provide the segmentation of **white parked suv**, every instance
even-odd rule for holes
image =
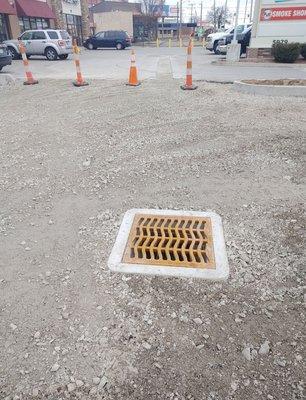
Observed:
[[[44,55],[48,60],[53,61],[59,58],[63,60],[68,58],[68,55],[72,53],[72,40],[68,33],[64,30],[59,30],[47,29],[45,30],[29,30],[24,32],[18,39],[20,39],[26,48],[26,53],[28,57],[32,55]],[[21,56],[18,46],[18,40],[8,40],[3,42],[7,45],[7,49],[12,58],[13,59],[19,59]]]
[[[212,51],[216,54],[220,54],[217,48],[218,46],[218,42],[229,34],[233,34],[234,32],[234,28],[232,27],[226,30],[227,31],[213,33],[208,35],[207,38],[206,49]],[[248,27],[252,25],[250,24],[239,24],[241,25],[237,25],[237,34],[241,33]]]

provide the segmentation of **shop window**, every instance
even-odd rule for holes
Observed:
[[[37,25],[36,20],[35,18],[30,18],[30,23],[31,29],[37,29]]]
[[[39,18],[35,18],[21,17],[23,18],[19,18],[19,24],[21,32],[28,30],[42,29],[46,29],[50,27],[50,24],[49,19]]]
[[[5,14],[0,14],[0,43],[4,40],[8,40],[9,38],[9,33],[7,17]]]

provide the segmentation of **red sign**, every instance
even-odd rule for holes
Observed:
[[[260,20],[263,21],[269,21],[292,20],[306,20],[306,9],[305,5],[300,7],[285,7],[269,8],[265,8],[261,9]]]

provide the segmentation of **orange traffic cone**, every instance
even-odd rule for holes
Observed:
[[[137,70],[135,58],[135,54],[134,50],[132,50],[131,55],[131,63],[129,77],[129,82],[126,84],[129,86],[139,86],[140,84],[137,77]]]
[[[192,40],[190,37],[189,44],[187,50],[187,62],[186,75],[186,79],[185,84],[181,86],[181,89],[186,90],[194,90],[198,87],[194,85],[193,86],[192,79]]]
[[[80,51],[76,41],[75,39],[73,45],[73,50],[75,65],[76,67],[77,77],[75,81],[73,81],[73,85],[77,87],[86,86],[88,85],[88,81],[87,83],[83,78],[80,67],[80,63],[79,56]]]
[[[24,85],[31,85],[38,84],[38,81],[34,79],[32,74],[30,70],[29,69],[29,62],[26,55],[26,50],[22,42],[23,41],[19,41],[19,50],[21,54],[23,62],[23,64],[25,69],[26,81],[24,81]]]

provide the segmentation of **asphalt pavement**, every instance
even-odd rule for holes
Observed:
[[[306,64],[280,65],[270,63],[260,64],[240,63],[236,65],[219,65],[212,62],[220,60],[222,56],[217,56],[201,47],[193,47],[193,76],[195,80],[203,80],[221,82],[231,82],[238,79],[280,79],[289,78],[306,79]],[[166,73],[176,79],[184,79],[186,67],[186,48],[174,47],[170,48],[164,47],[146,47],[136,46],[135,50],[139,76],[140,80],[155,79],[162,73]],[[82,73],[86,79],[127,79],[130,63],[130,53],[128,49],[121,51],[110,49],[105,49],[93,51],[82,49],[80,57]],[[47,78],[56,79],[75,79],[75,68],[72,56],[67,60],[58,60],[54,62],[49,62],[43,57],[33,56],[30,60],[30,67],[35,77],[39,79]],[[10,73],[16,78],[23,78],[24,74],[22,61],[18,60],[13,62],[12,66],[4,68],[2,73]],[[164,65],[168,65],[166,72]]]

